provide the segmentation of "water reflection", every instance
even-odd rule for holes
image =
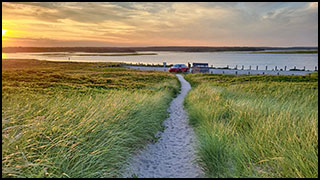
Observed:
[[[256,69],[257,65],[260,70],[265,69],[267,65],[269,70],[274,68],[281,69],[292,69],[295,67],[299,69],[313,70],[318,66],[318,54],[255,54],[251,52],[216,52],[212,53],[208,52],[199,53],[181,52],[154,52],[158,55],[145,55],[123,56],[78,56],[79,53],[69,53],[65,52],[55,53],[50,53],[9,53],[3,54],[3,58],[32,59],[56,61],[65,61],[88,62],[124,62],[129,63],[162,64],[165,62],[168,64],[186,64],[196,62],[201,62],[208,63],[210,67],[227,67],[233,68],[237,67],[239,70],[243,65],[245,70],[251,68]],[[141,53],[151,53],[149,52],[138,52]],[[100,53],[104,55],[109,53]],[[48,54],[56,54],[53,56]]]

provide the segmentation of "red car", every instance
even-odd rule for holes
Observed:
[[[187,72],[188,71],[188,67],[184,64],[177,64],[173,65],[173,66],[169,68],[169,72]]]

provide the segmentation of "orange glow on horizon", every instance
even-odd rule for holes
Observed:
[[[69,47],[76,46],[91,47],[122,46],[126,47],[137,46],[318,46],[317,35],[318,29],[315,23],[318,12],[318,2],[307,2],[296,5],[289,4],[283,4],[283,8],[275,4],[263,2],[255,4],[244,2],[239,6],[235,5],[208,3],[187,2],[161,3],[135,3],[123,5],[119,3],[90,3],[72,2],[68,3],[56,2],[35,2],[31,3],[3,2],[2,37],[3,47],[16,47],[20,46],[37,47]],[[287,22],[290,16],[290,23],[282,28],[277,28],[281,22]],[[290,13],[297,11],[297,15],[291,17]],[[189,12],[197,10],[194,14]],[[256,17],[249,15],[254,13]],[[244,26],[244,22],[249,24]]]

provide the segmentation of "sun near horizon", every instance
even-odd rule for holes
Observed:
[[[318,2],[204,2],[157,2],[151,3],[133,2],[129,3],[125,2],[2,2],[2,26],[7,27],[1,31],[5,43],[2,47],[17,46],[42,47],[47,46],[54,47],[61,46],[68,47],[72,46],[95,47],[111,46],[115,47],[138,46],[279,46],[283,47],[292,46],[318,46]]]
[[[7,31],[8,30],[2,29],[2,36],[4,36]]]

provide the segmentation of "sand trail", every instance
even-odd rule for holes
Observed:
[[[195,135],[192,128],[188,124],[188,117],[183,107],[183,102],[187,93],[191,88],[190,84],[184,79],[182,75],[176,74],[181,84],[181,93],[172,101],[168,110],[170,117],[165,120],[163,124],[165,127],[164,131],[157,134],[159,138],[157,142],[153,144],[148,144],[145,149],[142,150],[135,155],[130,160],[130,164],[124,169],[123,177],[129,177],[136,176],[140,178],[191,178],[204,177],[204,174],[196,162],[195,147],[197,143]]]

